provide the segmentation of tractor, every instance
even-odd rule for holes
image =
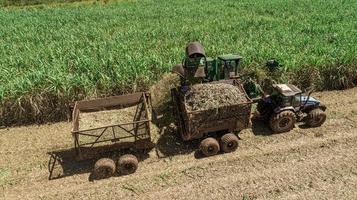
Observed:
[[[303,95],[301,90],[295,86],[291,84],[273,84],[271,94],[264,97],[259,100],[257,106],[257,110],[260,114],[260,118],[265,121],[268,122],[270,127],[274,133],[278,133],[287,132],[293,129],[296,122],[304,122],[309,127],[316,127],[320,126],[325,122],[326,118],[326,112],[325,114],[326,107],[322,104],[316,99],[310,96],[312,92],[312,90],[307,93],[307,95]]]
[[[187,45],[186,50],[186,54],[182,61],[182,63],[174,66],[172,70],[173,72],[178,74],[181,78],[181,86],[188,86],[193,84],[233,79],[239,80],[242,84],[244,89],[249,97],[254,100],[255,99],[262,96],[263,92],[259,85],[251,79],[250,74],[244,74],[241,72],[240,65],[242,58],[240,55],[234,54],[227,54],[219,56],[216,58],[206,57],[204,47],[200,43],[196,42],[192,42]]]

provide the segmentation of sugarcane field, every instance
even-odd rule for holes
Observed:
[[[357,66],[357,13],[357,1],[341,1],[243,0],[239,1],[157,0],[0,0],[0,199],[223,199],[357,199]]]

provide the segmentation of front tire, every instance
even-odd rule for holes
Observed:
[[[308,114],[306,122],[306,126],[307,125],[310,127],[318,127],[322,125],[326,120],[326,113],[320,109],[318,108],[311,110]]]
[[[273,114],[270,118],[270,127],[274,133],[280,133],[287,132],[293,129],[296,121],[294,112],[290,111],[291,110],[287,110],[276,114]]]
[[[201,152],[206,156],[212,156],[217,154],[220,149],[220,147],[218,141],[214,138],[210,137],[201,141],[200,148]]]

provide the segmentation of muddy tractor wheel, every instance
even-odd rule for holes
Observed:
[[[307,117],[306,124],[307,125],[311,127],[318,127],[322,125],[326,120],[326,113],[320,109],[318,108],[316,109],[314,109],[309,112]]]
[[[122,156],[121,156],[118,161],[118,172],[123,175],[126,175],[134,173],[137,170],[138,166],[138,161],[137,157],[131,154],[126,154]]]
[[[218,142],[215,138],[209,137],[211,138],[207,138],[201,141],[200,145],[200,149],[202,153],[206,156],[212,156],[217,154],[220,149],[220,147]]]
[[[234,152],[238,147],[238,138],[235,134],[229,133],[222,136],[221,139],[220,145],[223,152],[227,153]]]
[[[274,133],[280,133],[287,132],[293,129],[296,121],[294,112],[290,111],[282,111],[282,112],[275,114],[272,115],[270,119],[270,127]]]
[[[102,179],[111,177],[114,174],[115,170],[115,163],[112,159],[108,158],[101,158],[95,163],[94,168],[94,174],[98,179]]]

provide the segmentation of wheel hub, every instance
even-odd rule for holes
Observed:
[[[132,165],[128,164],[126,164],[125,167],[127,170],[131,170],[133,168]]]
[[[279,122],[279,126],[282,128],[286,127],[290,124],[291,120],[288,118],[284,118]]]
[[[208,149],[209,152],[211,152],[215,149],[211,146],[209,146]]]

